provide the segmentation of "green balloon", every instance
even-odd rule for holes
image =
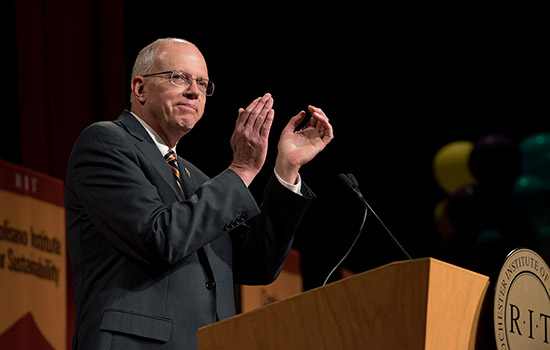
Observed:
[[[541,132],[529,136],[522,141],[519,147],[522,155],[522,175],[531,175],[539,177],[541,179],[550,183],[550,133]]]
[[[539,237],[546,235],[550,232],[550,182],[545,181],[539,177],[531,175],[521,175],[514,184],[513,193],[514,201],[520,214],[535,230]]]
[[[481,231],[478,235],[476,239],[475,244],[479,246],[486,245],[494,244],[494,242],[503,240],[504,238],[503,234],[499,230],[495,229],[486,229]]]

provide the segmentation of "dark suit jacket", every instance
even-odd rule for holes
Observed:
[[[313,194],[303,183],[302,197],[288,190],[272,177],[265,190],[261,208],[257,205],[249,190],[238,176],[229,169],[211,179],[184,159],[178,158],[187,198],[183,197],[162,155],[144,128],[129,112],[125,111],[116,121],[95,123],[82,132],[73,149],[68,166],[65,195],[68,245],[73,267],[76,307],[76,319],[73,349],[197,349],[196,329],[235,314],[233,284],[268,284],[277,277],[291,246],[294,232]]]

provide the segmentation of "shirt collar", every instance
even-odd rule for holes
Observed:
[[[166,143],[154,129],[142,119],[137,115],[133,112],[130,112],[140,123],[145,129],[151,137],[157,147],[163,156],[170,150],[169,146]],[[175,154],[176,153],[176,149],[174,148],[173,150]]]

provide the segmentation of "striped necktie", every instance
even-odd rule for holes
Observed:
[[[164,157],[170,168],[175,178],[177,184],[182,194],[184,193],[178,165],[177,161],[176,156],[173,150],[169,150],[169,151]]]

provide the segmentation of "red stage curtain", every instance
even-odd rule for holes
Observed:
[[[124,0],[58,0],[54,1],[40,0],[17,0],[15,4],[15,14],[19,104],[21,165],[64,180],[69,154],[78,135],[86,126],[95,121],[114,119],[127,105],[128,83],[126,77],[124,31]],[[74,322],[72,279],[69,269],[68,284],[68,349],[72,337]]]
[[[59,178],[64,178],[67,160],[75,140],[84,127],[94,121],[115,118],[126,105],[126,93],[129,88],[126,78],[124,46],[123,0],[58,0],[54,1],[22,0],[15,2],[21,139],[21,165],[34,169]]]

